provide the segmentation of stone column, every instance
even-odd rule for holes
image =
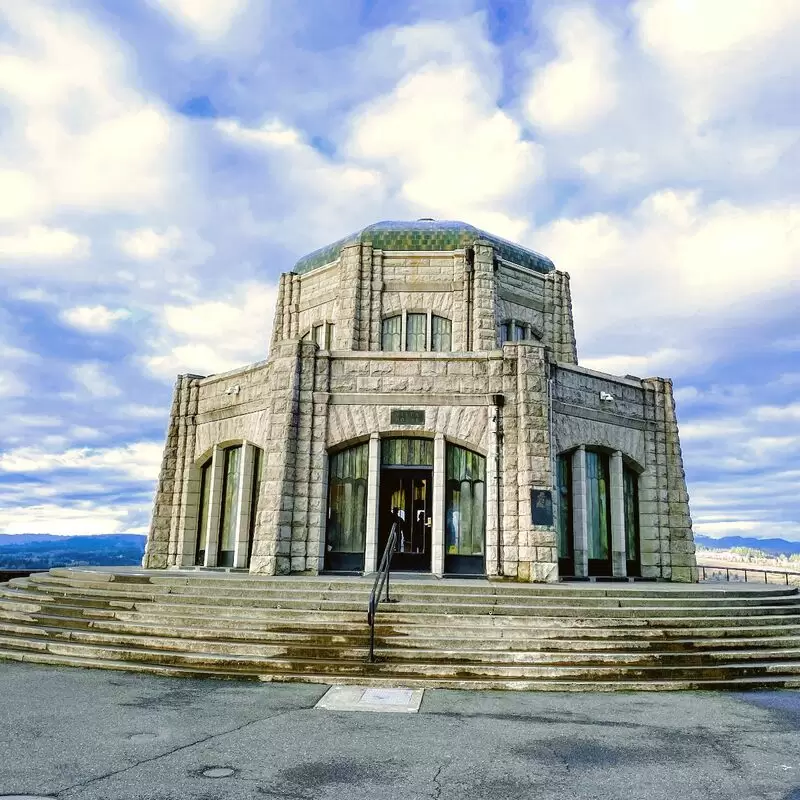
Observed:
[[[235,539],[234,568],[247,568],[247,554],[248,548],[253,486],[253,475],[255,447],[246,441],[242,446],[242,458],[240,468],[239,498],[237,504],[239,509]]]
[[[206,532],[206,543],[204,567],[215,567],[217,563],[217,556],[221,515],[224,462],[224,451],[215,445],[213,452],[210,474],[210,487],[208,516]]]
[[[485,568],[486,574],[495,576],[499,574],[498,553],[499,520],[501,511],[500,504],[500,494],[498,490],[498,476],[501,472],[501,461],[499,436],[502,423],[501,418],[502,408],[492,404],[489,408],[489,451],[486,463],[486,496],[487,508],[485,548]]]
[[[494,250],[488,242],[477,241],[475,245],[475,257],[473,283],[472,333],[472,351],[479,351],[495,350],[497,337],[496,328],[494,278]]]
[[[586,494],[586,455],[585,448],[582,444],[574,453],[572,462],[573,526],[575,573],[576,577],[588,577],[588,524]]]
[[[375,572],[378,567],[378,539],[380,480],[380,459],[381,441],[378,433],[374,432],[370,435],[368,455],[368,476],[366,532],[364,572],[368,573]]]
[[[444,572],[445,540],[445,500],[446,442],[443,433],[436,433],[434,441],[433,494],[432,501],[432,517],[431,570],[434,575],[441,576]]]
[[[610,457],[611,535],[612,563],[612,573],[614,577],[625,577],[627,573],[625,528],[623,467],[622,455],[620,451],[615,451]]]

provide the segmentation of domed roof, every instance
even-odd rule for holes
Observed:
[[[473,244],[478,238],[489,241],[499,256],[511,262],[542,273],[551,272],[556,268],[550,259],[538,253],[460,221],[441,221],[429,219],[422,219],[415,221],[381,221],[368,226],[359,231],[309,254],[299,260],[292,271],[296,273],[305,273],[335,260],[343,247],[357,243],[371,243],[375,249],[401,251],[444,251],[460,249]]]

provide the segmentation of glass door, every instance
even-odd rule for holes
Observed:
[[[403,571],[431,571],[432,501],[432,469],[383,469],[381,477],[381,496],[378,544],[378,558],[382,557],[392,526],[396,522],[398,526],[398,535],[392,559],[392,569]]]

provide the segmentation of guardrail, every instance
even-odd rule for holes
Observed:
[[[368,622],[370,629],[370,640],[369,659],[370,663],[375,662],[374,647],[375,619],[380,601],[380,596],[385,583],[386,593],[385,602],[392,602],[389,595],[389,575],[392,556],[397,537],[398,525],[396,521],[392,526],[389,536],[373,586],[370,596],[368,612]]]
[[[779,583],[783,582],[786,586],[790,585],[789,578],[791,577],[800,583],[800,572],[795,572],[765,568],[749,567],[723,566],[721,565],[698,565],[698,569],[702,580],[708,580],[707,576],[708,572],[720,574],[724,572],[726,581],[731,581],[731,572],[735,572],[743,573],[744,578],[743,582],[748,583],[748,573],[753,574],[763,574],[763,583],[770,583],[769,576],[774,575],[780,576],[783,580],[773,581]]]

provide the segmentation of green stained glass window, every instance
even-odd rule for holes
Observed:
[[[485,457],[460,447],[448,444],[446,454],[445,515],[445,529],[446,549],[447,555],[461,555],[468,556],[484,554],[486,511],[486,474]]]
[[[259,448],[254,448],[252,485],[248,536],[247,567],[250,562],[257,524],[257,519],[260,495],[263,477],[263,451]]]
[[[368,444],[364,443],[332,455],[329,462],[329,490],[326,541],[328,552],[345,553],[363,553],[365,548],[367,497],[368,465]]]
[[[609,535],[610,531],[609,510],[609,474],[608,455],[601,453],[586,451],[586,497],[587,515],[589,528],[588,535],[588,559],[607,559],[609,555]]]
[[[406,320],[406,351],[417,352],[426,350],[427,314],[409,313]]]
[[[210,458],[201,468],[200,473],[200,502],[199,507],[195,561],[196,565],[202,566],[204,563],[207,540],[207,531],[211,478],[211,470],[212,462]]]
[[[451,320],[434,315],[432,318],[432,332],[431,349],[435,352],[448,352],[452,350],[452,325]]]
[[[402,326],[402,317],[398,315],[383,320],[382,327],[382,350],[387,351],[400,351],[402,342],[401,336]]]
[[[233,566],[233,557],[239,513],[240,469],[242,446],[226,448],[224,454],[222,497],[220,522],[218,566]]]
[[[391,438],[381,440],[381,461],[383,466],[418,466],[433,467],[433,440],[418,438]]]
[[[558,516],[557,520],[558,530],[558,553],[560,558],[572,558],[571,542],[572,532],[572,502],[571,493],[572,489],[571,460],[571,455],[560,455],[557,461]]]
[[[638,476],[634,471],[626,467],[623,472],[624,512],[627,557],[627,561],[638,561],[639,555],[638,495]]]

